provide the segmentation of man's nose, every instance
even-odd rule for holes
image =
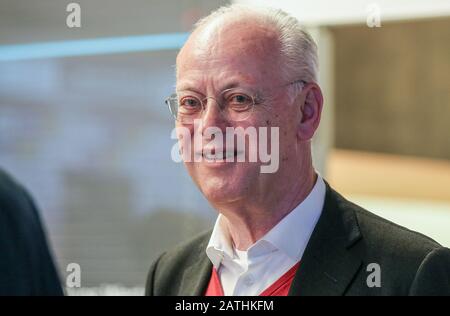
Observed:
[[[221,106],[216,99],[210,97],[204,100],[204,107],[205,105],[204,112],[202,118],[204,128],[211,127],[216,127],[221,128],[226,126],[227,121],[223,111],[222,112]]]

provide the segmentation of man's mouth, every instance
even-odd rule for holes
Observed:
[[[228,150],[217,150],[214,149],[210,150],[204,150],[200,153],[199,153],[206,162],[211,163],[212,163],[235,162],[237,157],[239,153],[236,149]]]
[[[235,151],[227,151],[225,152],[220,152],[216,154],[206,153],[203,154],[204,159],[208,162],[220,162],[228,160],[234,161],[234,158],[236,155]]]

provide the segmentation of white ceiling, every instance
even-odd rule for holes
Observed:
[[[444,0],[360,0],[258,0],[236,0],[233,2],[271,6],[280,8],[290,13],[295,16],[306,25],[333,25],[342,24],[365,23],[368,15],[372,12],[374,4],[380,11],[381,22],[386,21],[435,17],[450,16],[450,0]]]

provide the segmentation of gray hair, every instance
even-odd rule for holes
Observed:
[[[233,18],[247,16],[258,19],[268,26],[273,28],[279,35],[279,39],[281,46],[281,57],[283,58],[284,70],[282,68],[284,79],[294,81],[301,80],[307,82],[317,82],[318,64],[317,47],[313,39],[303,28],[298,20],[294,17],[279,9],[264,7],[257,7],[239,4],[234,4],[221,7],[205,17],[199,20],[195,25],[195,29],[205,26],[214,21],[227,15],[231,15]]]

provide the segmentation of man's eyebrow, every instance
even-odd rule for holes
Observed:
[[[252,90],[255,92],[260,93],[260,90],[257,88],[237,80],[233,80],[219,87],[221,88],[217,90],[220,91],[224,91],[229,89],[240,88],[244,88]],[[198,94],[204,95],[204,93],[199,91],[192,83],[184,83],[177,87],[176,88],[177,91],[190,91],[194,92]]]
[[[235,88],[242,86],[242,84],[241,84],[237,81],[234,81],[230,82],[221,87],[220,91],[222,91]]]
[[[198,86],[194,82],[190,81],[184,81],[180,84],[176,84],[175,89],[175,90],[177,93],[181,91],[188,92],[193,92],[200,95],[204,95],[203,93],[199,91]]]
[[[180,88],[176,88],[176,92],[182,91],[187,92],[193,92],[200,95],[204,95],[205,94],[201,92],[195,88],[193,88],[190,86],[183,86]]]
[[[219,88],[221,88],[220,91],[223,91],[229,89],[238,88],[242,88],[252,90],[256,92],[257,91],[259,91],[259,87],[252,82],[248,82],[244,80],[237,79],[231,78],[231,80]]]

